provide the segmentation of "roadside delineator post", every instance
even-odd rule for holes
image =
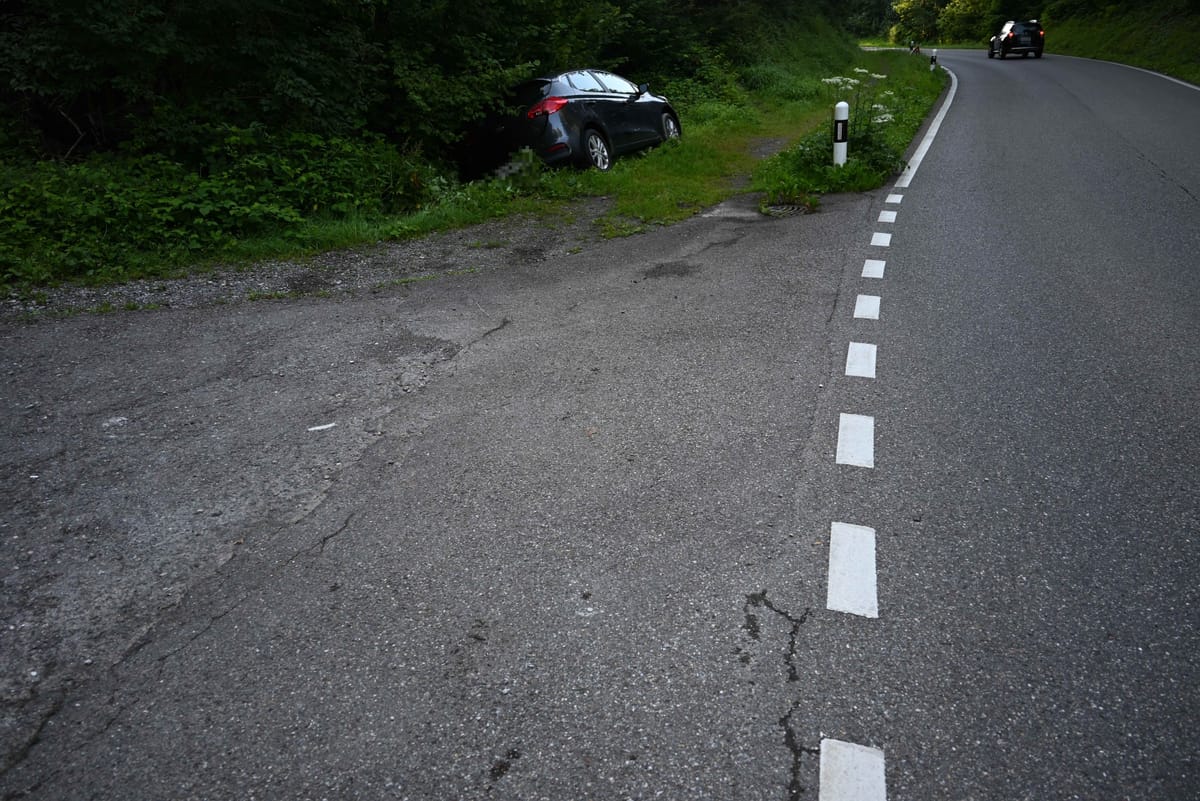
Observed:
[[[933,49],[930,59],[930,71],[932,71],[936,68],[937,64],[937,49]]]
[[[833,162],[835,166],[844,166],[847,160],[849,105],[846,101],[835,104],[833,123]]]

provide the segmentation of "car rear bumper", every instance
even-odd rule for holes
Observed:
[[[514,150],[526,143],[543,163],[551,167],[571,162],[576,158],[576,149],[573,145],[575,139],[559,113],[527,124],[509,143]]]

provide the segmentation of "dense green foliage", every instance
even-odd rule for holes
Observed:
[[[880,186],[904,167],[904,155],[919,127],[944,87],[945,77],[941,71],[930,71],[923,60],[893,56],[887,59],[889,73],[879,73],[862,66],[854,67],[847,76],[833,76],[823,80],[829,91],[829,106],[836,100],[846,100],[850,105],[848,159],[844,166],[832,165],[832,132],[829,126],[823,126],[802,137],[796,144],[759,166],[754,177],[756,187],[766,192],[766,205],[815,205],[815,196],[826,193],[867,190]]]
[[[863,39],[888,40],[894,43],[915,43],[924,44],[942,41],[973,41],[1007,19],[1037,17],[1040,3],[1021,0],[845,0],[844,11],[854,33]]]
[[[463,198],[448,160],[459,134],[498,102],[504,88],[521,78],[584,64],[615,68],[671,92],[693,124],[720,117],[733,105],[749,103],[748,85],[770,83],[761,76],[743,81],[770,47],[787,49],[783,30],[796,29],[813,41],[818,30],[845,59],[851,41],[823,21],[823,0],[631,0],[620,5],[602,0],[311,0],[286,4],[253,0],[11,0],[0,7],[0,280],[6,285],[165,274],[194,261],[236,254],[247,239],[276,236],[301,238],[309,222],[419,213],[431,203]]]
[[[429,199],[439,179],[428,165],[378,140],[336,138],[295,132],[278,134],[259,127],[226,130],[202,151],[207,168],[202,173],[160,155],[145,155],[135,159],[100,153],[73,165],[49,160],[26,165],[0,167],[0,272],[7,281],[42,283],[63,278],[118,278],[135,275],[152,275],[219,251],[238,239],[277,230],[316,215],[382,214],[416,208]]]
[[[1200,28],[1200,0],[1143,0],[1136,2],[1105,0],[845,0],[842,13],[855,34],[865,39],[885,39],[895,43],[946,44],[983,44],[1008,19],[1040,19],[1049,31],[1048,48],[1055,51],[1125,61],[1196,81],[1197,33]]]
[[[820,15],[824,0],[397,0],[42,0],[7,0],[0,8],[0,104],[9,122],[0,131],[9,147],[20,146],[48,156],[126,148],[138,152],[159,152],[184,161],[197,158],[213,122],[342,136],[370,130],[396,142],[437,152],[518,79],[586,64],[612,68],[654,81],[689,76],[709,65],[752,61],[764,37],[784,26]]]
[[[900,166],[903,152],[938,88],[933,76],[903,54],[861,54],[847,34],[978,41],[1001,19],[1043,14],[1053,27],[1053,44],[1080,54],[1114,57],[1187,77],[1200,73],[1195,52],[1199,0],[1152,0],[1135,13],[1099,0],[1054,0],[1032,5],[1017,0],[383,0],[6,0],[0,6],[0,288],[170,275],[213,260],[241,260],[413,235],[521,209],[543,211],[578,195],[603,194],[616,200],[603,228],[616,235],[685,216],[734,192],[736,177],[752,171],[761,141],[801,141],[758,169],[754,182],[775,201],[811,203],[815,194],[877,186]],[[470,123],[495,109],[504,88],[522,78],[583,65],[613,68],[668,94],[682,113],[685,139],[640,158],[622,160],[610,174],[532,169],[512,178],[460,184],[450,161],[456,140]],[[834,99],[854,100],[850,164],[838,171],[828,166],[828,112]],[[856,67],[880,74],[835,99],[829,80]],[[1190,59],[1191,70],[1163,68]]]
[[[1047,6],[1045,23],[1051,32],[1048,47],[1052,52],[1110,60],[1142,67],[1200,84],[1200,0],[1158,0],[1127,9],[1085,0],[1059,0]]]

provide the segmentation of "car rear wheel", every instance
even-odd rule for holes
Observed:
[[[661,122],[663,140],[679,139],[681,135],[680,125],[674,116],[668,113],[664,113]]]
[[[607,142],[602,134],[597,129],[588,129],[584,135],[584,152],[585,164],[601,171],[606,171],[610,169],[612,164],[611,156]]]

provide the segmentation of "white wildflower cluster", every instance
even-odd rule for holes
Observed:
[[[871,78],[878,80],[885,80],[888,76],[885,74],[871,73]]]
[[[839,76],[835,76],[828,78],[823,78],[821,82],[843,89],[849,89],[857,86],[862,82],[857,79]]]
[[[854,72],[862,74],[869,74],[869,70],[859,67],[855,67],[853,70]]]

